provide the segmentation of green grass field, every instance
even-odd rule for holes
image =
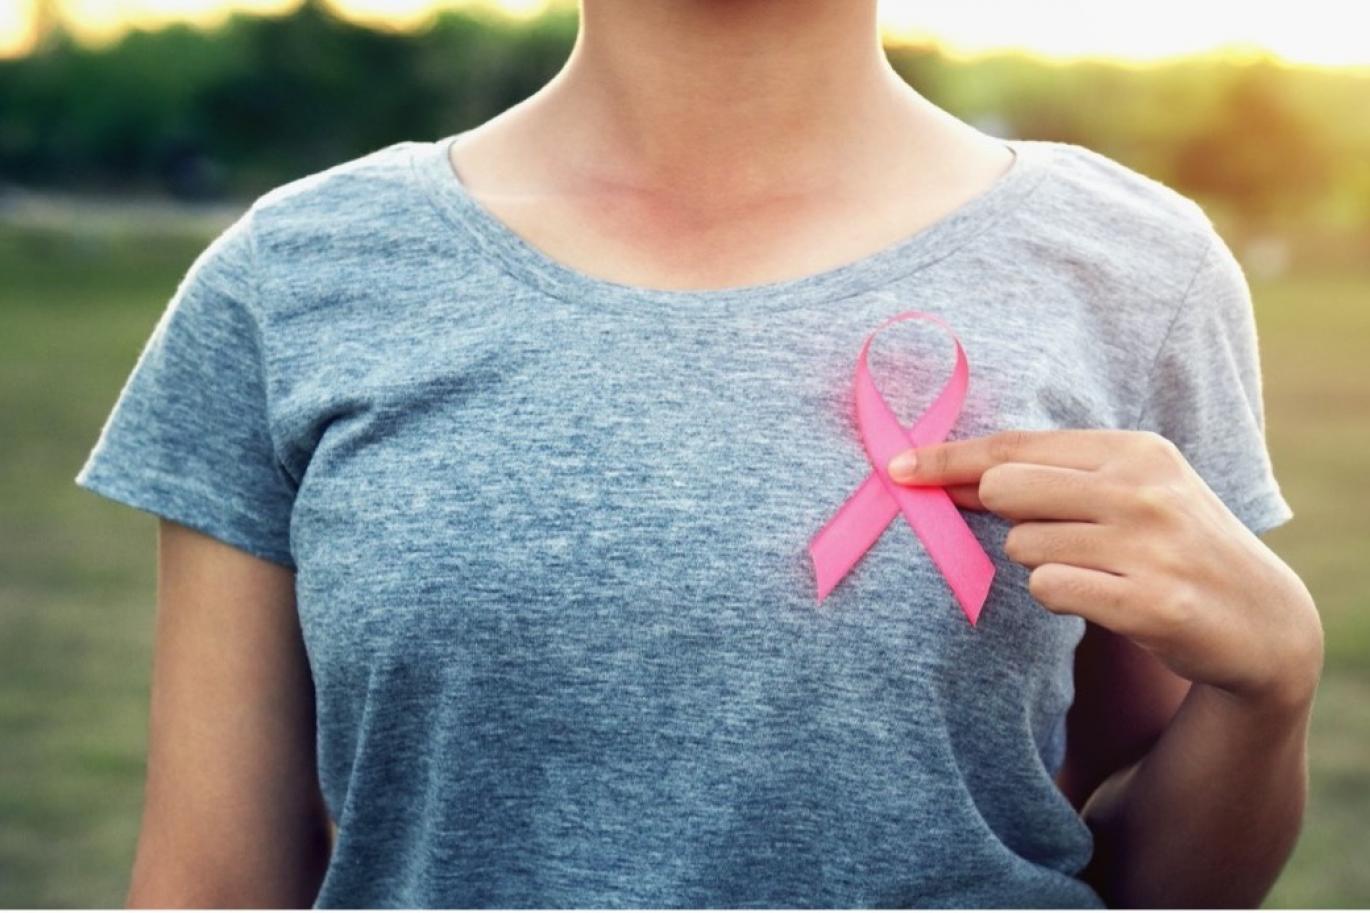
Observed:
[[[209,237],[108,231],[69,233],[0,227],[0,582],[0,907],[121,906],[126,888],[140,811],[154,601],[155,519],[79,489],[71,482],[141,347],[182,273]],[[1275,468],[1297,517],[1265,540],[1301,574],[1318,600],[1327,632],[1328,662],[1314,713],[1311,742],[1312,802],[1300,843],[1268,907],[1370,906],[1370,872],[1363,849],[1370,825],[1370,516],[1364,511],[1370,431],[1370,274],[1323,274],[1254,283],[1265,371],[1268,430]]]

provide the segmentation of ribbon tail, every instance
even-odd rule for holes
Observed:
[[[943,487],[899,486],[893,497],[909,525],[924,545],[929,555],[941,572],[972,626],[976,625],[982,607],[988,596],[996,567]]]
[[[870,474],[811,540],[809,550],[815,573],[819,604],[829,594],[880,536],[899,512],[899,507],[875,474]]]

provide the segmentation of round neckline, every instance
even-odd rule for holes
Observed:
[[[586,273],[535,247],[473,196],[449,160],[451,147],[468,129],[435,140],[416,142],[411,147],[410,162],[428,198],[443,217],[494,259],[512,276],[558,299],[590,304],[597,309],[638,312],[655,308],[679,316],[718,316],[737,312],[786,310],[812,303],[849,297],[924,268],[950,254],[1013,211],[1041,181],[1056,146],[1049,141],[1008,138],[997,139],[1015,153],[1011,165],[989,187],[931,223],[866,255],[816,272],[780,280],[710,289],[666,289],[620,282]]]

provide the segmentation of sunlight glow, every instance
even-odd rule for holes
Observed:
[[[1012,4],[988,0],[959,0],[939,3],[886,0],[880,6],[885,33],[896,41],[933,41],[957,56],[971,56],[997,50],[1020,50],[1056,59],[1104,58],[1124,62],[1151,62],[1188,54],[1270,52],[1287,62],[1326,66],[1370,66],[1370,42],[1366,41],[1358,4],[1337,0],[1302,0],[1297,4],[1276,0],[1155,0],[1145,3],[1098,0],[1044,0],[1028,4]]]
[[[1370,67],[1370,45],[1357,21],[1357,3],[1335,0],[1190,0],[1152,0],[1142,3],[1119,0],[1039,0],[1033,3],[1006,3],[1001,0],[880,0],[881,22],[887,41],[933,43],[959,58],[1009,49],[1058,60],[1095,58],[1127,63],[1142,63],[1201,53],[1243,54],[1264,50],[1292,64]],[[151,29],[176,19],[204,28],[216,28],[232,10],[265,15],[281,15],[296,7],[300,0],[0,0],[0,57],[24,54],[37,38],[41,8],[46,7],[84,43],[98,45],[117,39],[128,27]],[[343,18],[373,26],[408,31],[422,26],[441,8],[478,5],[518,17],[534,16],[559,0],[327,0],[329,7]]]
[[[37,36],[37,10],[35,0],[11,0],[11,2],[0,3],[0,58],[22,55],[32,46]]]
[[[222,25],[233,10],[259,15],[275,15],[285,13],[299,5],[298,0],[176,0],[57,0],[56,5],[60,19],[79,41],[96,47],[117,40],[128,28],[154,29],[173,21],[181,21],[203,29],[212,29]],[[34,6],[38,0],[24,0]]]

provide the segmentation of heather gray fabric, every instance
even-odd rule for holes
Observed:
[[[1265,448],[1257,342],[1245,277],[1200,208],[1166,187],[1078,145],[1015,139],[1015,165],[987,192],[928,228],[857,261],[788,281],[709,291],[649,290],[590,277],[535,250],[468,194],[446,160],[448,138],[397,143],[267,191],[193,263],[148,340],[76,482],[106,497],[181,522],[296,572],[298,610],[317,692],[319,777],[340,834],[317,906],[567,907],[1101,906],[1077,874],[1092,853],[1091,834],[1055,786],[1082,617],[1053,615],[1027,593],[1027,570],[1002,554],[1009,522],[987,512],[962,512],[999,569],[978,627],[972,628],[909,527],[897,520],[819,608],[806,543],[870,470],[850,411],[853,364],[863,337],[888,315],[910,307],[935,312],[955,326],[972,366],[969,395],[952,440],[1013,428],[1152,428],[1170,437],[1241,520],[1258,532],[1290,519]],[[904,321],[881,333],[870,355],[876,380],[906,423],[931,400],[952,366],[951,340],[931,322]]]

